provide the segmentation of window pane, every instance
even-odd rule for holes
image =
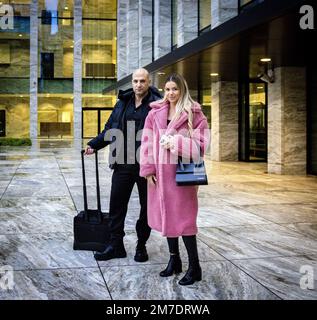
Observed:
[[[84,0],[82,4],[83,14],[83,18],[89,18],[108,19],[116,19],[117,1],[115,0]]]
[[[205,29],[207,27],[211,25],[211,0],[200,0],[199,3],[199,30]]]
[[[250,105],[249,106],[250,110],[249,115],[249,126],[250,130],[249,137],[250,137],[249,144],[250,156],[250,160],[266,160],[266,103],[265,84],[259,83],[251,83],[249,88],[250,92],[249,101]]]
[[[71,138],[73,135],[73,100],[71,95],[55,94],[54,95],[48,94],[44,95],[40,93],[38,100],[38,128],[40,137],[56,137]]]
[[[0,136],[18,138],[29,136],[29,114],[30,110],[29,99],[29,84],[30,62],[30,0],[21,0],[17,3],[11,3],[14,1],[2,1],[2,4],[10,4],[9,10],[12,10],[12,16],[4,19],[5,26],[0,27]],[[0,15],[0,19],[5,13],[8,17],[8,12],[6,11]]]
[[[90,110],[92,111],[85,110],[84,112],[83,110],[83,135],[85,138],[94,137],[98,134],[98,111],[94,110]]]
[[[172,47],[177,47],[177,0],[172,0]]]

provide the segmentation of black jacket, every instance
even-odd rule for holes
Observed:
[[[116,140],[113,136],[112,141],[105,139],[105,135],[109,129],[119,129],[124,132],[125,123],[124,119],[125,119],[124,115],[125,113],[126,107],[131,98],[134,93],[132,88],[127,90],[119,90],[118,99],[110,116],[102,132],[97,136],[91,140],[87,143],[90,147],[96,150],[100,150],[111,143],[109,155],[113,152],[117,152],[122,146],[115,145],[113,142]],[[159,92],[156,88],[151,86],[149,89],[149,93],[148,104],[154,101],[161,99],[161,96]],[[142,120],[138,129],[139,130],[143,129],[146,117],[151,108],[147,105],[147,109]],[[110,163],[110,168],[114,168],[115,164]],[[115,154],[112,155],[115,156]]]

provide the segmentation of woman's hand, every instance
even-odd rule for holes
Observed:
[[[150,175],[146,177],[147,181],[148,181],[149,185],[155,186],[157,181],[156,176],[154,175]]]
[[[163,148],[168,149],[172,149],[174,146],[173,136],[170,135],[166,136],[167,135],[162,135],[161,140],[160,138],[160,143]]]

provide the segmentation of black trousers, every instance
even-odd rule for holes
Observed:
[[[148,225],[147,220],[147,182],[145,178],[139,176],[139,165],[118,165],[114,170],[112,177],[112,182],[110,200],[110,207],[109,212],[110,220],[111,242],[113,244],[122,244],[125,235],[124,228],[124,224],[127,212],[129,201],[135,182],[137,185],[139,196],[139,200],[141,208],[139,217],[136,223],[136,229],[138,240],[138,244],[141,245],[145,244],[150,235],[151,229]]]

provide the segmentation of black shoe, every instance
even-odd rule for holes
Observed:
[[[190,266],[185,275],[179,282],[180,285],[190,285],[194,283],[196,281],[201,281],[202,277],[202,272],[201,268],[198,263],[198,265],[192,266]]]
[[[165,270],[161,271],[159,275],[162,277],[168,277],[173,275],[173,273],[177,274],[182,272],[182,263],[179,254],[175,254],[170,256],[170,259],[167,266]]]
[[[147,252],[145,244],[144,246],[137,246],[136,249],[136,254],[135,252],[134,260],[137,262],[144,262],[148,260],[149,258]]]
[[[98,252],[94,254],[94,258],[99,261],[104,261],[116,258],[125,258],[127,255],[125,248],[122,246],[114,246],[111,244],[109,244],[105,249],[103,252]]]

